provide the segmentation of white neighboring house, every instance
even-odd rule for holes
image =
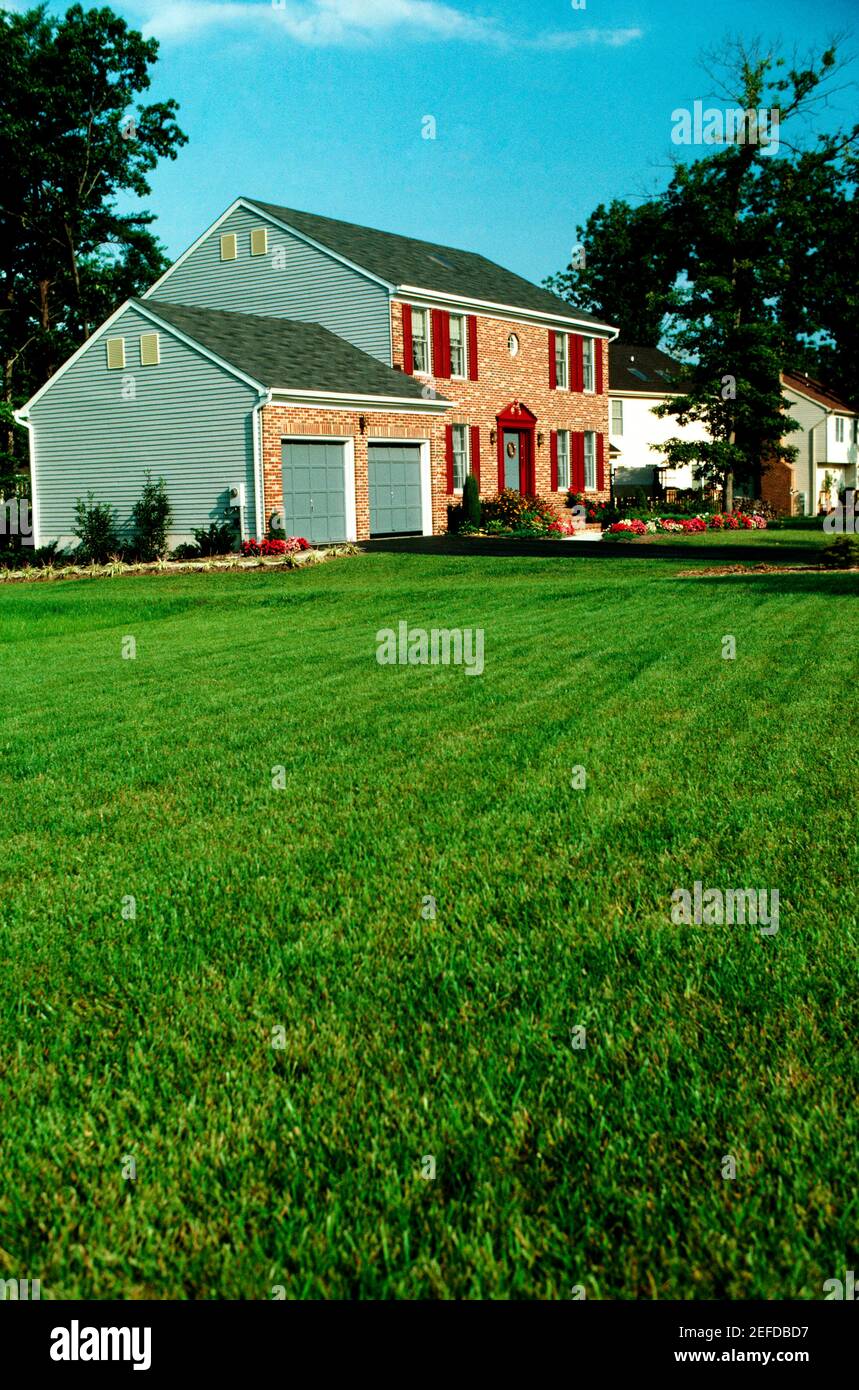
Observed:
[[[761,494],[778,512],[812,516],[837,504],[839,492],[857,484],[857,458],[859,454],[859,412],[822,384],[810,377],[791,373],[782,373],[783,392],[790,402],[789,412],[801,428],[786,435],[783,442],[796,448],[798,452],[794,462],[769,465],[763,473]]]
[[[609,346],[610,443],[609,450],[616,492],[636,487],[652,488],[658,483],[665,489],[700,488],[701,484],[694,480],[692,464],[669,469],[664,454],[650,448],[674,437],[692,441],[710,438],[706,426],[699,421],[681,426],[673,416],[659,417],[653,413],[654,407],[683,389],[683,365],[659,349],[612,342]]]

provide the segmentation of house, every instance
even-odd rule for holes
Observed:
[[[658,491],[684,490],[701,486],[694,478],[692,465],[670,468],[664,456],[653,448],[674,437],[686,440],[703,440],[709,437],[706,426],[698,421],[680,425],[674,416],[658,417],[653,409],[683,389],[683,365],[658,348],[632,345],[614,341],[609,346],[610,447],[615,492],[619,495],[642,486],[652,496]]]
[[[762,472],[761,495],[777,512],[790,515],[814,515],[835,506],[840,492],[857,484],[857,459],[859,455],[859,412],[825,386],[806,375],[782,373],[783,393],[790,403],[788,411],[800,428],[785,435],[784,442],[798,450],[794,463],[778,462],[767,464]]]
[[[35,543],[71,543],[75,499],[89,493],[115,507],[120,525],[127,525],[147,470],[165,478],[174,511],[171,545],[236,507],[242,535],[263,534],[276,516],[288,530],[318,543],[400,533],[436,534],[447,529],[447,510],[472,472],[485,496],[505,486],[550,497],[562,509],[569,489],[607,497],[608,347],[616,329],[480,255],[239,197],[142,297],[124,303],[31,399],[17,417],[30,428]]]

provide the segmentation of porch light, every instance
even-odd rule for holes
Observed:
[[[496,444],[497,436],[496,430],[494,428],[490,430],[490,434],[489,438],[490,440],[490,444],[494,446]]]
[[[542,447],[544,443],[544,435],[542,432],[538,432],[537,437],[537,443],[538,447]]]
[[[359,417],[359,428],[362,435],[365,433],[366,425],[366,416],[362,414]]]

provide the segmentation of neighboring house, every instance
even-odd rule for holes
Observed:
[[[147,471],[165,477],[175,514],[170,540],[173,545],[238,504],[242,535],[263,534],[277,513],[288,531],[322,542],[400,533],[441,533],[447,528],[447,510],[471,471],[485,496],[505,485],[548,496],[562,508],[568,489],[608,496],[608,344],[617,330],[479,255],[241,198],[187,250],[146,294],[123,305],[18,413],[30,431],[35,543],[70,542],[75,499],[89,493],[113,506],[125,527]]]
[[[814,515],[835,505],[840,491],[857,485],[857,457],[859,453],[859,413],[822,384],[807,376],[785,373],[781,376],[783,392],[790,402],[789,413],[801,428],[785,435],[783,442],[796,448],[798,452],[793,463],[778,462],[767,465],[762,472],[761,495],[778,513]]]
[[[620,495],[633,488],[679,490],[701,487],[694,479],[692,465],[669,469],[665,456],[651,445],[661,446],[670,438],[701,440],[709,438],[706,426],[698,421],[680,426],[675,416],[659,417],[653,413],[655,407],[683,390],[683,365],[658,348],[631,345],[613,341],[609,348],[610,439],[615,491]]]

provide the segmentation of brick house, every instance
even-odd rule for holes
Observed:
[[[471,471],[485,497],[505,486],[550,498],[560,510],[569,490],[608,496],[608,345],[616,329],[477,254],[239,197],[142,297],[125,303],[18,413],[30,432],[35,543],[70,542],[75,498],[89,492],[114,506],[121,526],[127,523],[147,470],[165,478],[174,512],[173,545],[235,507],[242,535],[264,534],[275,517],[288,531],[321,543],[403,533],[439,534],[447,529],[447,511]]]

